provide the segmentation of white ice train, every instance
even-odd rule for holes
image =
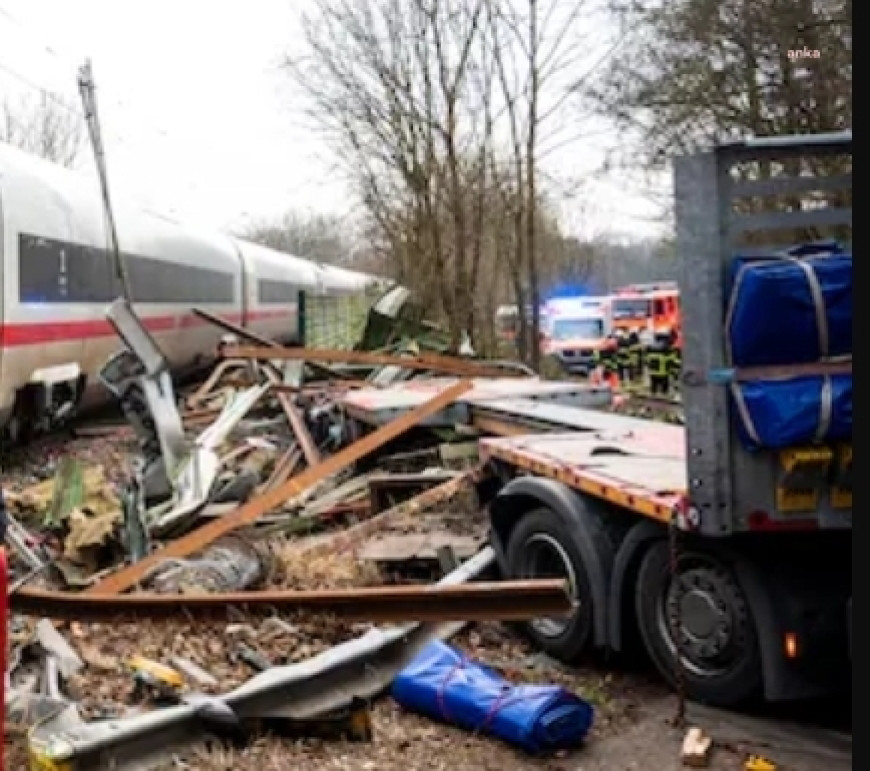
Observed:
[[[109,395],[96,379],[100,368],[120,344],[105,315],[108,304],[121,294],[108,251],[103,211],[96,182],[0,143],[0,438],[14,436],[24,427],[41,422],[62,405],[95,403]],[[223,332],[191,312],[200,307],[263,335],[288,342],[299,336],[298,307],[300,291],[317,295],[361,293],[379,279],[362,273],[321,265],[222,234],[187,227],[165,217],[118,203],[113,207],[135,308],[175,369],[211,357]]]

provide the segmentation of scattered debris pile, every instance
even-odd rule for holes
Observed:
[[[164,356],[126,303],[118,300],[107,313],[125,346],[106,363],[100,377],[117,398],[134,435],[136,451],[104,465],[83,463],[71,454],[61,458],[52,476],[27,486],[4,481],[11,565],[8,723],[28,729],[30,758],[79,770],[110,761],[122,769],[146,734],[162,754],[185,747],[193,736],[208,735],[243,744],[266,732],[287,736],[371,736],[367,700],[387,690],[395,673],[429,641],[450,636],[474,619],[520,619],[567,612],[571,606],[562,581],[486,581],[494,563],[474,488],[489,473],[478,462],[473,407],[501,395],[561,394],[563,398],[586,399],[585,387],[554,388],[512,364],[452,357],[405,342],[377,351],[330,351],[283,348],[202,311],[198,313],[230,334],[208,379],[177,397]]]
[[[489,732],[527,750],[529,714],[501,692],[555,698],[553,709],[594,704],[597,726],[620,726],[611,675],[582,680],[543,661],[495,621],[559,615],[572,607],[563,581],[490,581],[495,563],[476,489],[492,473],[478,458],[477,437],[553,430],[561,406],[612,407],[607,387],[541,380],[516,364],[447,356],[438,333],[403,316],[400,334],[390,330],[388,317],[375,317],[355,351],[288,349],[202,311],[196,313],[228,332],[217,365],[205,381],[177,396],[164,357],[126,303],[118,301],[107,314],[125,345],[105,366],[101,376],[124,410],[126,426],[87,427],[79,431],[106,452],[77,453],[72,445],[35,478],[3,478],[11,575],[5,733],[8,768],[232,768],[276,758],[279,767],[346,767],[346,741],[364,745],[362,768],[394,768],[411,742],[427,741],[426,756],[439,747],[461,767],[514,767],[517,760],[503,746],[482,744]],[[462,720],[440,711],[438,672],[428,684],[430,706],[407,708],[473,730],[465,739],[377,697],[389,691],[406,667],[453,636],[460,660],[480,660],[499,673],[451,693],[451,708],[484,711]],[[547,748],[576,746],[589,726],[563,716],[564,729],[547,728]],[[710,746],[696,737],[684,747],[684,763],[705,764]],[[111,448],[123,436],[123,451]]]

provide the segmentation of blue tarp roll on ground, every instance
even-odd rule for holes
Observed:
[[[826,376],[806,376],[774,381],[756,381],[733,385],[732,390],[739,436],[748,449],[768,448],[783,448],[812,442],[816,440],[839,441],[852,439],[852,375]],[[830,410],[825,408],[826,400]],[[826,409],[829,415],[822,415]]]
[[[428,644],[395,678],[391,691],[393,698],[404,708],[443,722],[495,736],[532,754],[537,754],[578,747],[582,743],[593,722],[593,706],[560,686],[513,685],[496,672],[467,658],[459,651],[439,641]]]
[[[741,367],[786,365],[813,362],[827,356],[851,355],[853,311],[852,288],[852,256],[834,242],[795,247],[784,254],[767,257],[737,257],[733,263],[726,321],[726,332],[732,366]],[[827,341],[827,351],[823,350],[820,335],[820,318],[823,338]]]

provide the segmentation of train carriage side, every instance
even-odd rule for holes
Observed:
[[[105,317],[106,306],[122,293],[107,246],[104,216],[96,182],[5,146],[0,146],[0,185],[3,201],[3,279],[4,301],[3,351],[0,390],[0,426],[11,416],[52,410],[81,396],[83,404],[100,399],[104,394],[96,376],[101,366],[118,347],[118,339]],[[190,363],[214,350],[221,332],[193,316],[190,309],[196,305],[238,321],[242,314],[240,259],[226,238],[184,228],[168,218],[118,205],[114,212],[135,308],[175,368]]]
[[[5,317],[6,297],[6,285],[5,255],[6,253],[5,244],[4,209],[3,184],[2,173],[0,173],[0,429],[2,429],[4,414],[10,410],[14,399],[14,391],[6,385],[8,379],[4,371],[4,351],[6,343],[6,321]]]
[[[235,243],[244,264],[247,303],[246,326],[253,331],[286,343],[302,343],[301,319],[300,292],[310,300],[314,298],[335,298],[364,295],[372,285],[377,285],[380,280],[368,274],[315,262],[235,238]]]
[[[283,343],[300,343],[299,304],[299,292],[316,292],[320,284],[316,265],[310,261],[276,251],[257,244],[238,239],[233,239],[244,265],[246,292],[246,308],[244,324],[251,331]]]
[[[332,294],[361,294],[376,286],[383,284],[382,280],[374,276],[345,268],[329,265],[318,266],[323,271],[328,292]]]

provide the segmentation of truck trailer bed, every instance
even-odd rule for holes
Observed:
[[[563,412],[571,411],[571,430],[567,432],[552,432],[481,439],[480,444],[481,460],[500,461],[531,474],[556,480],[573,488],[662,522],[670,521],[676,506],[682,501],[687,487],[685,448],[685,433],[682,427],[614,415],[592,410],[562,408]]]

